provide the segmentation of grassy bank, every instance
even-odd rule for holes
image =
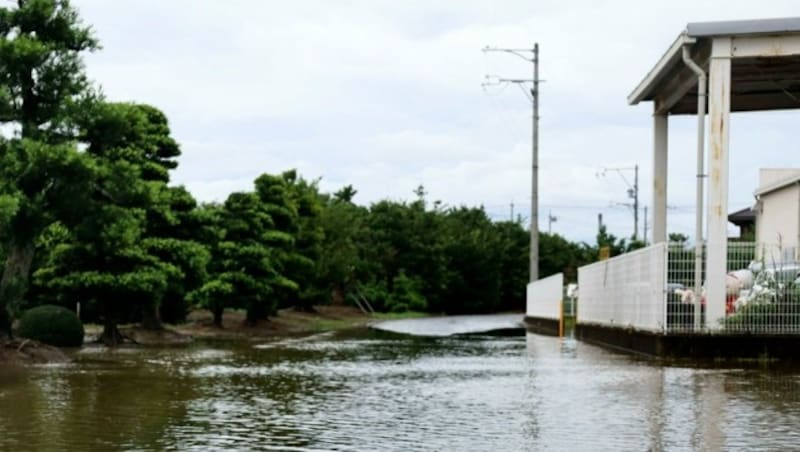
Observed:
[[[347,306],[320,306],[315,308],[315,312],[305,312],[288,309],[279,311],[278,315],[262,321],[255,325],[248,325],[244,322],[245,312],[241,310],[233,310],[225,312],[222,328],[214,327],[209,311],[197,310],[190,312],[186,323],[177,325],[166,325],[163,331],[147,331],[136,325],[122,325],[120,330],[130,343],[151,346],[171,346],[187,344],[197,338],[208,339],[263,339],[300,336],[369,326],[370,323],[389,320],[426,317],[431,314],[417,312],[364,314],[358,309]],[[0,339],[0,365],[49,363],[70,361],[68,357],[61,349],[23,338],[13,340]],[[84,327],[86,335],[85,345],[93,343],[102,333],[102,325],[87,323]]]
[[[216,339],[237,339],[297,336],[362,327],[378,321],[425,317],[431,314],[417,312],[365,314],[356,308],[348,306],[316,306],[313,312],[298,311],[290,308],[279,311],[277,315],[261,321],[254,325],[245,324],[245,312],[241,310],[229,310],[224,313],[222,329],[213,325],[211,313],[204,310],[193,310],[187,318],[187,322],[179,325],[165,325],[165,330],[160,332],[143,331],[138,325],[127,325],[120,328],[123,334],[137,343],[145,345],[176,345],[188,342],[193,338]],[[85,326],[88,342],[99,336],[102,330],[100,325],[89,324]]]

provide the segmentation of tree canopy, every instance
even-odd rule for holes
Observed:
[[[87,158],[78,152],[74,140],[76,133],[76,120],[83,105],[92,100],[93,95],[84,72],[82,53],[96,49],[98,45],[89,27],[82,24],[75,9],[65,0],[17,0],[16,6],[0,6],[0,123],[14,131],[14,135],[0,142],[0,192],[6,225],[3,236],[6,260],[0,285],[0,331],[10,332],[10,320],[16,313],[27,289],[35,248],[35,241],[45,228],[57,221],[72,222],[81,216],[79,197],[88,191],[86,185],[93,180],[92,172],[98,168]]]
[[[495,222],[482,207],[448,206],[429,200],[424,186],[415,187],[411,201],[381,200],[366,206],[353,203],[358,190],[349,184],[332,193],[321,192],[319,179],[305,179],[296,171],[261,168],[250,189],[232,193],[222,203],[199,203],[185,187],[171,185],[171,172],[177,168],[182,149],[171,131],[167,115],[153,105],[110,101],[87,81],[81,55],[99,49],[99,43],[67,0],[18,0],[0,8],[0,122],[8,132],[0,136],[0,256],[4,263],[0,285],[0,332],[11,334],[11,322],[22,308],[55,303],[72,310],[79,304],[82,319],[104,324],[102,340],[113,345],[123,339],[116,325],[139,321],[144,328],[159,329],[163,321],[181,322],[192,307],[211,310],[214,324],[221,327],[225,309],[245,309],[247,323],[263,322],[285,307],[312,311],[316,305],[368,302],[378,310],[399,312],[410,310],[455,314],[523,310],[528,268],[528,233],[521,220]],[[556,234],[540,234],[541,277],[563,271],[568,280],[576,280],[578,267],[597,258],[599,247],[610,247],[614,255],[642,244],[616,238],[602,227],[595,245],[571,242]]]

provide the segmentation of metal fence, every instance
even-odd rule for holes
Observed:
[[[579,300],[578,323],[595,324],[657,332],[665,331],[665,299],[667,251],[666,244],[661,243],[579,268],[578,273]]]
[[[695,286],[695,249],[673,244],[668,247],[668,267],[666,307],[666,330],[670,332],[701,332],[711,327],[718,332],[729,333],[773,334],[800,334],[800,265],[797,249],[779,245],[757,244],[750,242],[729,242],[728,247],[726,285],[725,316],[721,325],[709,325],[705,318],[705,290],[701,287],[699,292]],[[701,272],[701,281],[705,281],[705,274]],[[705,253],[701,269],[705,267]]]
[[[579,268],[578,273],[579,308],[577,320],[579,324],[594,324],[656,332],[679,333],[782,334],[800,334],[800,251],[794,247],[746,242],[729,242],[727,255],[725,315],[718,325],[710,325],[705,316],[706,305],[704,283],[706,279],[705,268],[705,247],[698,261],[695,257],[695,247],[684,244],[658,244]],[[696,275],[695,268],[699,263],[700,272]]]
[[[699,265],[700,271],[699,277],[701,286],[699,297],[695,285],[696,252],[694,247],[679,243],[670,243],[667,247],[667,272],[665,322],[665,330],[672,332],[690,332],[702,330],[705,324],[704,293],[702,289],[702,283],[705,279],[705,247],[702,248]]]
[[[563,274],[561,273],[527,284],[526,315],[532,317],[558,320],[561,316],[563,287]]]

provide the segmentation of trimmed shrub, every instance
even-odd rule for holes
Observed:
[[[37,340],[46,344],[63,347],[82,346],[84,335],[83,325],[74,312],[63,307],[52,305],[44,305],[27,310],[19,320],[18,334],[22,337]]]

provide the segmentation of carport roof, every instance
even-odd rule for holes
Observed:
[[[800,33],[800,17],[794,17],[792,18],[784,18],[728,21],[703,22],[689,23],[686,30],[687,35],[694,38],[720,36],[769,35],[775,34]]]
[[[711,43],[714,38],[772,37],[792,35],[800,37],[800,17],[790,18],[689,23],[685,31],[680,34],[662,57],[628,97],[628,101],[632,106],[642,101],[655,101],[655,112],[674,114],[696,114],[697,92],[697,77],[682,61],[682,46],[689,46],[692,59],[707,71],[711,52]],[[783,54],[781,48],[774,48],[770,54],[732,58],[731,71],[731,111],[743,111],[800,108],[800,56],[792,53]]]

